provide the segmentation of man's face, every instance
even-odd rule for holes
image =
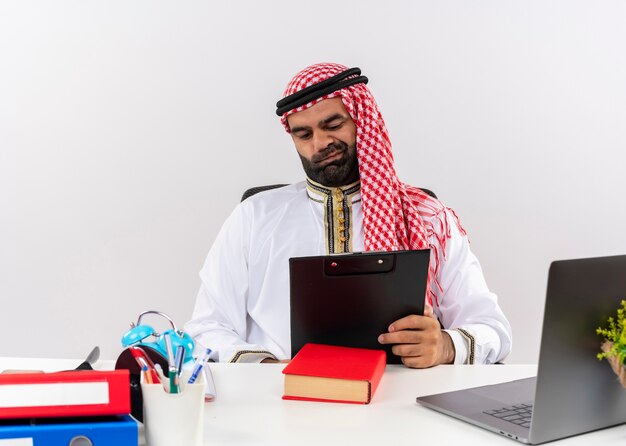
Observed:
[[[346,185],[354,182],[359,179],[358,165],[356,153],[356,127],[340,98],[333,98],[322,101],[303,111],[292,114],[287,119],[296,148],[302,162],[305,172],[310,179],[316,182],[329,187],[336,187]]]

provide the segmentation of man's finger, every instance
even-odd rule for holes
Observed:
[[[434,314],[433,307],[427,302],[425,303],[424,312],[424,316],[434,318]]]
[[[436,341],[436,338],[438,333],[431,330],[403,330],[401,331],[381,334],[377,340],[382,344],[431,344]]]
[[[427,359],[421,356],[409,356],[407,357],[402,357],[401,359],[403,364],[408,367],[413,368],[425,368],[433,366]]]
[[[430,317],[415,315],[409,315],[398,320],[392,323],[389,327],[389,332],[395,332],[403,330],[421,330],[426,329],[430,327],[435,323],[436,325],[436,320]]]
[[[392,346],[392,353],[396,355],[401,357],[405,357],[422,356],[424,352],[424,347],[420,344],[396,344]]]

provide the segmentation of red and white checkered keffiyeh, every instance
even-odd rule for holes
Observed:
[[[357,131],[356,143],[360,177],[363,215],[364,241],[366,251],[383,251],[431,249],[429,279],[443,292],[437,279],[441,260],[445,260],[446,240],[450,237],[449,224],[443,204],[418,188],[400,182],[396,174],[390,139],[384,121],[372,94],[363,82],[333,92],[283,114],[281,120],[286,130],[290,132],[286,116],[306,109],[325,99],[340,97],[346,109],[355,123]],[[283,95],[285,97],[347,70],[346,66],[333,63],[322,63],[308,67],[297,74],[288,85]],[[432,305],[432,296],[436,298],[429,284],[428,301]],[[450,209],[461,232],[465,234],[454,212]]]

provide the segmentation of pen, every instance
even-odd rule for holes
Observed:
[[[174,366],[175,366],[175,361],[173,349],[171,340],[170,333],[167,332],[163,334],[163,337],[168,358],[168,363],[170,368]]]
[[[159,378],[158,382],[162,384],[165,391],[169,393],[170,391],[169,382],[168,378],[165,374],[163,369],[160,364],[156,363],[155,366],[156,373]]]
[[[210,353],[213,351],[209,348],[207,348],[203,356],[197,358],[194,364],[191,375],[188,381],[188,384],[193,384],[196,380],[204,365],[206,361],[208,361]]]
[[[178,375],[182,374],[183,358],[184,358],[185,350],[184,346],[180,345],[176,348],[175,365]]]
[[[150,384],[154,384],[153,383],[150,373],[148,371],[148,366],[146,365],[144,365],[142,369],[142,374],[144,379],[144,383]]]
[[[145,359],[139,356],[135,358],[140,367],[142,372],[144,372],[145,369],[146,373],[149,369],[148,365],[145,360]]]
[[[210,402],[214,400],[216,396],[216,392],[214,383],[212,375],[210,368],[208,364],[203,368],[205,380],[205,402]]]
[[[165,375],[163,370],[160,364],[155,364],[155,367],[156,371],[159,376],[159,378],[161,378],[165,379]]]

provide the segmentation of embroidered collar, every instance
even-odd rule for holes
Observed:
[[[307,178],[307,193],[310,200],[321,204],[324,210],[324,218],[326,249],[326,253],[335,253],[352,252],[353,224],[352,205],[361,201],[360,186],[360,180],[344,186],[334,188],[330,188],[315,182]]]
[[[337,187],[327,187],[311,180],[307,176],[306,185],[307,193],[310,199],[324,203],[329,197],[340,196],[347,198],[353,203],[359,201],[361,197],[360,193],[361,187],[359,180],[348,185]]]

